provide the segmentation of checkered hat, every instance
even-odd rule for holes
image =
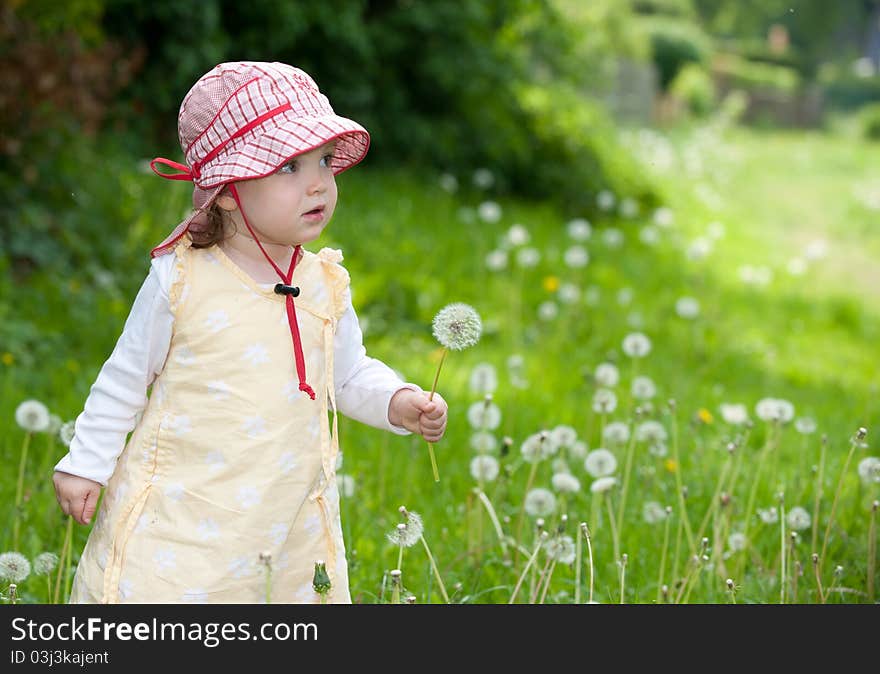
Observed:
[[[219,195],[225,184],[245,179],[260,178],[273,173],[293,157],[314,149],[334,139],[338,141],[332,164],[333,173],[337,174],[361,161],[367,152],[370,140],[368,132],[358,123],[335,114],[327,98],[308,74],[298,68],[278,62],[244,62],[221,63],[199,79],[183,99],[178,118],[179,141],[186,161],[186,165],[160,157],[151,162],[152,171],[164,178],[194,182],[193,203],[194,211],[172,231],[170,235],[150,252],[153,257],[169,252],[186,231],[203,229],[208,225],[207,210]],[[176,169],[181,173],[168,174],[156,170],[157,163]]]

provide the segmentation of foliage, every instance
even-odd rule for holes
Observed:
[[[824,65],[820,70],[818,78],[830,107],[841,110],[853,110],[872,102],[880,102],[880,75],[862,76],[853,71],[851,64],[842,65],[830,63]]]
[[[790,95],[797,92],[801,84],[801,79],[797,71],[789,67],[749,61],[732,54],[718,54],[712,62],[712,70],[724,80],[729,87],[738,88],[749,91],[777,92],[784,95]]]
[[[684,102],[688,110],[696,116],[701,117],[705,116],[711,112],[715,105],[715,87],[711,75],[702,67],[696,64],[689,63],[682,68],[671,84],[670,91],[675,97]]]
[[[859,114],[861,123],[862,133],[864,137],[875,141],[880,140],[880,103],[874,103],[865,106],[859,110]]]
[[[661,16],[639,18],[636,24],[647,37],[651,44],[654,62],[659,72],[661,87],[666,90],[679,71],[687,63],[705,63],[708,59],[711,48],[710,40],[697,24]]]

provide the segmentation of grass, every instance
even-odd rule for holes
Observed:
[[[534,204],[478,191],[462,175],[457,193],[442,190],[437,176],[361,168],[339,177],[340,202],[332,225],[312,249],[327,245],[343,249],[368,352],[429,391],[442,351],[430,335],[431,318],[453,300],[472,304],[483,317],[484,333],[477,347],[448,355],[438,389],[450,405],[449,431],[435,447],[442,481],[435,484],[424,440],[398,437],[340,418],[343,471],[355,479],[355,495],[342,501],[342,515],[354,601],[388,601],[382,582],[401,552],[384,537],[397,526],[399,505],[421,514],[439,573],[452,601],[507,603],[521,578],[517,601],[569,602],[591,582],[599,602],[655,602],[660,595],[696,603],[819,601],[809,529],[783,554],[779,527],[746,512],[754,484],[754,510],[776,507],[781,490],[786,512],[799,505],[812,514],[825,435],[817,548],[829,532],[821,580],[827,602],[868,602],[869,524],[878,486],[860,482],[855,466],[871,452],[878,420],[876,345],[880,330],[877,214],[880,186],[869,170],[880,161],[880,145],[863,143],[845,133],[761,132],[710,126],[629,135],[629,146],[656,180],[673,215],[672,225],[657,226],[652,212],[625,217],[615,208],[594,219],[587,267],[572,270],[562,260],[570,240],[564,204]],[[117,282],[95,288],[73,277],[70,294],[49,293],[51,278],[34,278],[20,292],[16,315],[34,325],[53,347],[48,355],[23,365],[28,353],[15,352],[0,368],[3,461],[9,469],[0,480],[0,502],[11,516],[23,432],[12,422],[16,405],[27,397],[40,399],[65,420],[78,414],[100,366],[110,353],[146,267],[149,244],[164,237],[187,198],[181,189],[179,205],[143,214],[124,245],[142,253],[136,269],[113,269]],[[500,544],[484,503],[494,506],[503,535],[512,537],[530,467],[519,459],[521,442],[539,430],[570,424],[590,449],[607,444],[600,436],[602,421],[636,424],[630,384],[634,375],[650,376],[659,392],[641,418],[661,421],[676,452],[657,457],[642,443],[632,443],[632,466],[618,542],[626,567],[613,554],[609,513],[618,511],[621,487],[611,490],[594,521],[588,475],[570,450],[559,453],[583,487],[552,514],[539,526],[528,516],[517,557]],[[36,435],[31,441],[19,550],[28,556],[62,549],[66,526],[54,500],[50,469],[65,450],[48,435]],[[495,366],[500,384],[492,396],[503,416],[494,434],[514,441],[497,480],[482,485],[486,500],[474,497],[467,409],[484,395],[469,388],[470,371],[480,362]],[[591,570],[539,557],[522,573],[542,532],[580,537],[579,522],[590,522]],[[514,224],[524,225],[541,260],[532,269],[517,266],[513,246],[507,268],[492,272],[484,262]],[[403,559],[403,584],[419,603],[443,601],[429,559],[415,547]],[[784,398],[819,427],[809,436],[756,419],[755,404],[764,397]],[[604,361],[619,366],[618,408],[604,420],[591,410],[596,366]],[[724,423],[718,408],[723,403],[745,403],[755,426],[749,431]],[[645,359],[632,360],[621,351],[622,339],[634,330],[648,335],[653,348]],[[131,171],[145,205],[172,187]],[[673,507],[670,523],[645,523],[641,510],[648,500]],[[706,518],[707,551],[688,549],[682,502],[693,534]],[[46,602],[44,586],[34,578],[18,584],[22,601]],[[675,302],[686,295],[700,302],[696,319],[678,317]],[[537,466],[533,486],[549,488],[553,469],[551,458]],[[501,205],[501,219],[487,223],[476,210],[485,199]],[[578,286],[581,299],[571,304],[561,301],[557,289],[566,283]],[[525,386],[507,368],[512,355],[523,357]],[[624,234],[622,247],[607,246],[602,233],[613,227]],[[727,537],[746,530],[747,549],[730,551]],[[88,531],[77,525],[72,548],[75,563]],[[712,243],[704,257],[687,253],[701,236]],[[611,445],[622,479],[627,446]],[[544,302],[554,302],[557,316],[543,321],[537,312]],[[771,271],[766,284],[743,281],[764,268]],[[867,448],[851,440],[859,427],[868,428]],[[788,271],[794,258],[802,260],[800,275]],[[794,590],[795,561],[804,569]],[[788,588],[778,587],[783,561]],[[658,242],[643,242],[645,225]],[[838,481],[842,488],[828,527]],[[724,448],[739,442],[732,458]],[[728,502],[718,503],[719,484]],[[765,461],[756,483],[757,461]]]

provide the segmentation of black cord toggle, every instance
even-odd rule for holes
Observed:
[[[294,297],[298,297],[300,293],[299,287],[297,287],[281,283],[277,283],[274,288],[274,293],[282,295],[291,295]]]

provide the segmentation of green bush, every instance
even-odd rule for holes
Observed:
[[[689,62],[702,63],[707,61],[711,46],[710,40],[697,24],[662,16],[646,16],[638,19],[637,24],[646,35],[651,45],[654,63],[657,67],[662,88],[666,91],[681,68]]]
[[[880,103],[875,103],[864,106],[859,112],[860,123],[863,136],[871,140],[876,140],[880,141]]]
[[[733,54],[720,54],[714,60],[712,66],[713,72],[724,81],[728,88],[737,88],[749,91],[776,92],[785,95],[795,94],[801,86],[801,77],[795,69],[790,67],[765,63],[749,61]]]
[[[849,65],[833,64],[827,64],[820,69],[818,80],[822,87],[825,98],[831,107],[841,110],[854,110],[860,108],[868,103],[880,102],[880,75],[861,77],[856,74]]]
[[[689,112],[696,116],[700,117],[708,115],[715,108],[715,86],[710,74],[702,67],[696,64],[691,63],[685,65],[675,78],[670,86],[670,91],[673,95],[684,103]]]

